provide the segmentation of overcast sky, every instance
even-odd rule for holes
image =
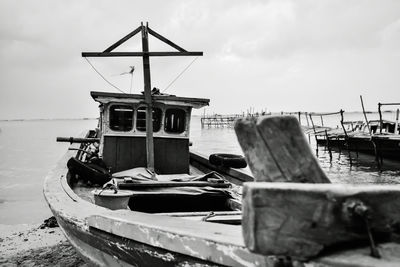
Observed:
[[[193,64],[166,92],[182,96],[210,98],[211,102],[206,113],[238,113],[252,107],[256,110],[267,109],[271,111],[314,111],[361,110],[359,95],[363,95],[367,110],[377,110],[377,102],[400,102],[400,1],[396,0],[290,1],[235,1],[231,0],[183,1],[30,1],[0,0],[0,119],[33,118],[67,118],[96,117],[98,112],[97,105],[89,95],[90,90],[118,92],[100,78],[80,55],[81,51],[101,51],[140,25],[141,21],[148,21],[150,27],[189,51],[204,51],[204,56],[197,59]],[[137,58],[91,58],[91,62],[104,76],[123,90],[129,93],[130,75],[118,75],[128,70],[132,64],[136,67],[133,77],[133,92],[143,91],[143,77],[141,60]],[[152,86],[162,90],[195,58],[191,57],[152,58]],[[139,36],[131,39],[116,51],[141,51],[141,45]],[[150,51],[171,50],[154,38],[150,38]]]

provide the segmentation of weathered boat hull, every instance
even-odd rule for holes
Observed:
[[[195,265],[202,266],[219,266],[219,265],[200,260],[196,258],[176,253],[121,237],[93,228],[86,230],[76,227],[73,222],[67,221],[60,217],[58,217],[59,224],[67,238],[81,256],[88,262],[97,266],[191,266]]]
[[[96,266],[202,266],[217,266],[221,265],[236,266],[269,266],[266,257],[249,252],[243,242],[240,226],[219,224],[204,222],[189,222],[184,219],[158,215],[152,215],[139,212],[119,210],[115,211],[100,207],[80,198],[72,189],[69,184],[69,174],[66,165],[67,160],[75,154],[69,150],[52,172],[46,178],[44,188],[45,197],[64,234],[80,255],[89,263]],[[205,158],[193,153],[191,161],[204,169],[211,167]],[[231,178],[235,176],[237,184],[242,178],[251,179],[249,175],[243,174],[239,177],[236,170],[225,170]]]
[[[326,140],[326,138],[320,138],[318,139],[317,140],[317,144],[321,146],[327,146],[339,148],[343,149],[347,148],[347,144],[345,139],[341,138],[329,138],[329,140]]]
[[[387,137],[383,136],[381,137],[373,137],[373,140],[376,145],[378,154],[379,157],[391,159],[395,160],[400,161],[400,139],[399,137],[395,138]]]
[[[375,136],[371,137],[361,136],[350,136],[346,139],[342,138],[337,138],[331,137],[327,141],[325,137],[323,138],[317,138],[317,144],[319,145],[339,148],[372,155],[377,156],[381,158],[385,158],[400,161],[400,138],[392,138],[389,136]]]

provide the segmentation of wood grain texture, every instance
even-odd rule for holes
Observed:
[[[257,122],[255,118],[250,118],[248,119],[242,118],[237,120],[235,124],[235,129],[238,140],[246,158],[246,162],[247,162],[254,176],[257,181],[282,182],[287,181],[286,177],[283,176],[278,166],[274,160],[272,160],[272,155],[269,150],[266,144],[260,135],[256,127]]]
[[[137,167],[146,167],[146,142],[145,137],[113,136],[104,136],[104,144],[103,159],[105,162],[111,169],[113,173]],[[155,168],[158,174],[164,174],[189,173],[189,140],[185,138],[162,138],[154,137],[155,163]]]
[[[375,239],[387,236],[391,233],[399,231],[400,217],[400,204],[398,200],[400,196],[400,186],[394,185],[373,185],[315,184],[285,183],[245,183],[243,190],[243,220],[242,224],[244,237],[246,245],[251,251],[266,255],[287,255],[299,259],[305,259],[316,256],[326,247],[350,241],[365,241],[368,246],[368,237],[364,219],[349,212],[349,203],[361,202],[368,208],[369,224]]]
[[[292,116],[267,116],[259,117],[256,121],[254,118],[238,120],[235,125],[235,130],[240,144],[256,181],[280,182],[284,181],[289,182],[316,183],[329,183],[329,180],[319,165],[308,144],[306,139],[296,118]]]

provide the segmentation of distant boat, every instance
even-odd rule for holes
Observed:
[[[342,128],[319,127],[315,126],[314,129],[314,133],[318,145],[323,145],[332,147],[336,147],[373,155],[380,159],[385,158],[400,161],[400,129],[398,119],[395,121],[384,120],[382,117],[378,120],[371,120],[367,123],[360,121],[343,121],[343,116],[341,122]],[[380,109],[378,114],[381,114]]]

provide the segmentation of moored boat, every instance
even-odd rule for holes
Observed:
[[[373,155],[380,161],[384,158],[400,161],[400,134],[398,124],[398,109],[397,112],[397,121],[384,120],[381,115],[379,120],[369,120],[368,122],[354,121],[344,121],[343,117],[344,111],[340,110],[341,118],[341,128],[319,127],[313,125],[313,133],[315,137],[317,145],[331,147]],[[379,109],[379,114],[381,114],[380,107]]]
[[[71,142],[71,146],[66,154],[45,180],[44,195],[61,228],[70,242],[88,263],[100,266],[132,266],[189,265],[198,264],[207,266],[220,265],[237,266],[266,265],[267,258],[248,251],[243,242],[240,225],[241,213],[240,188],[235,185],[252,180],[251,176],[231,167],[238,164],[243,167],[244,158],[221,154],[216,155],[211,162],[206,157],[189,150],[189,141],[191,110],[208,105],[209,99],[181,97],[162,94],[156,89],[150,91],[150,73],[149,56],[188,55],[201,55],[201,52],[188,52],[143,24],[102,53],[83,53],[83,56],[121,56],[121,52],[111,51],[138,32],[142,34],[143,51],[123,55],[143,56],[145,83],[144,94],[91,92],[91,96],[101,106],[98,128],[90,131],[77,138],[58,138],[59,141]],[[179,52],[148,52],[148,33],[175,48]]]

